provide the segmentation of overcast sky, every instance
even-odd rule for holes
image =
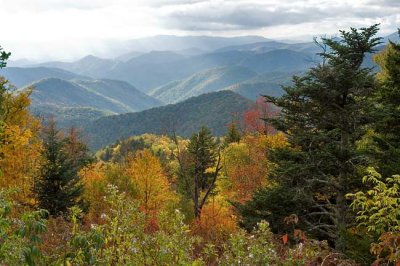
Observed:
[[[1,21],[0,44],[5,49],[13,52],[13,59],[26,58],[38,59],[56,57],[63,59],[78,57],[90,53],[95,54],[105,48],[110,41],[119,41],[161,34],[184,35],[216,35],[221,36],[260,35],[268,38],[310,40],[314,36],[335,34],[340,29],[346,29],[351,26],[356,27],[368,26],[375,23],[381,23],[381,35],[392,33],[400,26],[400,0],[0,0],[0,15]]]

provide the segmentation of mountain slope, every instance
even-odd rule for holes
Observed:
[[[292,75],[300,75],[303,73],[299,72],[286,73],[282,72],[270,72],[262,74],[255,77],[233,85],[223,89],[227,90],[231,90],[249,99],[254,100],[258,99],[261,95],[280,96],[283,94],[282,86],[290,85],[292,81]]]
[[[179,103],[151,109],[140,112],[103,117],[89,124],[85,129],[85,131],[89,140],[89,144],[92,149],[97,149],[105,145],[110,144],[119,139],[126,138],[133,135],[138,135],[146,133],[162,134],[166,134],[170,133],[174,130],[177,134],[187,137],[197,130],[200,126],[204,125],[212,129],[213,133],[217,135],[221,135],[225,133],[227,124],[232,121],[232,116],[236,115],[240,116],[252,106],[253,102],[231,91],[219,91],[198,96]]]
[[[36,115],[45,116],[54,116],[62,126],[71,126],[69,125],[79,126],[88,121],[93,120],[105,115],[139,111],[161,105],[159,101],[141,92],[126,82],[111,80],[72,80],[68,81],[55,78],[46,78],[32,84],[34,89],[31,95],[32,103],[32,110]]]
[[[0,69],[0,75],[5,77],[9,80],[11,84],[15,85],[17,87],[23,87],[28,85],[36,81],[47,78],[56,78],[68,80],[71,79],[91,79],[88,77],[82,76],[65,70],[56,68],[40,67],[31,67],[27,68],[13,67],[9,67]]]
[[[245,80],[249,79],[257,75],[257,73],[246,68],[234,66],[235,67],[228,67],[211,69],[197,73],[181,81],[175,81],[161,87],[157,88],[150,92],[150,95],[166,103],[175,103],[204,93],[216,91],[223,89],[223,88],[239,82]]]
[[[108,98],[85,87],[75,82],[54,78],[46,78],[32,84],[34,89],[31,95],[32,103],[33,106],[43,104],[51,105],[61,107],[90,107],[112,113],[119,113],[132,111],[129,107],[122,104],[115,100]]]
[[[100,80],[80,80],[74,81],[78,84],[87,88],[108,98],[116,100],[121,103],[128,107],[130,112],[135,111],[139,111],[147,109],[153,107],[163,104],[158,100],[145,94],[134,87],[128,83],[123,81],[106,79]]]

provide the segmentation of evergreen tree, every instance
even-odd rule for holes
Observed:
[[[277,217],[281,218],[295,213],[299,216],[304,228],[321,238],[330,240],[340,250],[346,250],[346,231],[350,223],[354,221],[354,217],[350,210],[345,195],[361,187],[360,170],[365,162],[358,150],[356,144],[365,133],[365,126],[368,122],[368,101],[375,89],[374,77],[371,69],[362,66],[365,55],[373,52],[380,39],[374,37],[378,30],[378,25],[358,30],[353,28],[349,31],[340,31],[341,39],[331,39],[323,38],[321,47],[328,47],[321,54],[322,62],[310,70],[302,77],[293,77],[293,86],[284,88],[285,94],[278,98],[266,96],[266,100],[282,109],[280,116],[268,120],[277,129],[287,134],[290,146],[271,151],[271,161],[277,165],[270,177],[276,182],[276,186],[257,193],[254,199],[242,208],[242,213],[247,220],[252,220],[246,214],[264,216],[275,222]],[[287,197],[282,203],[278,200],[257,204],[261,198],[269,199],[268,193],[280,191],[279,195],[283,194]],[[263,207],[263,209],[250,211],[254,205]],[[281,219],[281,228],[285,222]],[[277,204],[281,204],[282,208],[278,208]]]
[[[178,160],[180,165],[179,182],[184,194],[192,199],[194,207],[194,214],[196,218],[200,217],[202,208],[206,202],[207,199],[211,194],[216,182],[218,174],[221,169],[220,161],[221,159],[217,145],[209,129],[205,127],[201,127],[198,133],[193,134],[189,143],[187,153],[180,153],[178,156]],[[215,171],[209,171],[209,168],[214,167],[215,166]]]
[[[241,135],[238,129],[236,124],[233,122],[229,124],[228,130],[224,140],[226,146],[227,145],[231,143],[235,143],[233,142],[239,143],[241,139]]]
[[[91,161],[85,145],[79,143],[75,137],[75,133],[70,133],[69,137],[62,137],[60,132],[56,129],[56,123],[52,120],[50,120],[44,130],[43,145],[43,155],[44,161],[40,173],[41,174],[34,186],[34,191],[38,200],[39,207],[48,210],[51,215],[61,215],[66,213],[70,207],[77,205],[84,207],[80,197],[83,191],[83,186],[78,175],[78,171],[85,165]]]
[[[10,57],[11,53],[8,53],[2,50],[4,49],[0,46],[0,69],[6,66],[7,63],[6,62],[9,57]]]
[[[382,52],[375,56],[375,61],[379,64],[381,71],[376,75],[380,86],[372,100],[375,108],[373,109],[374,119],[373,131],[377,134],[373,134],[373,140],[375,145],[372,145],[373,158],[376,159],[376,165],[383,176],[391,176],[400,173],[400,85],[400,44],[390,42]],[[400,29],[399,34],[400,37]]]

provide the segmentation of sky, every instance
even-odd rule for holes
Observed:
[[[77,58],[86,54],[100,54],[111,47],[113,43],[138,38],[157,35],[196,35],[229,36],[258,35],[273,39],[311,41],[313,36],[334,35],[341,29],[352,27],[365,27],[379,22],[382,36],[395,32],[400,25],[400,0],[0,0],[0,15],[1,21],[0,44],[5,50],[12,51],[14,60],[24,58],[39,60],[54,58],[67,60]]]

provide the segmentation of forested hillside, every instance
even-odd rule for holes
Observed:
[[[226,130],[228,124],[234,120],[243,116],[244,112],[250,109],[253,104],[250,100],[230,91],[221,91],[212,93],[204,94],[179,103],[151,109],[140,112],[103,117],[87,125],[84,132],[88,134],[90,147],[96,149],[120,139],[126,138],[133,135],[138,135],[146,133],[161,134],[171,134],[174,132],[181,136],[187,137],[198,130],[200,127],[205,125],[211,129],[215,135],[221,136]]]
[[[11,54],[0,46],[0,69],[10,80],[0,75],[0,265],[190,265],[194,266],[235,265],[323,266],[400,265],[400,43],[378,38],[379,24],[365,28],[342,30],[336,38],[321,37],[317,49],[304,44],[270,43],[262,37],[188,37],[189,44],[216,51],[187,56],[174,51],[127,54],[126,60],[111,66],[108,60],[89,57],[76,63],[52,62],[56,66],[91,75],[104,70],[112,72],[122,67],[121,80],[87,78],[62,70],[47,68],[6,69]],[[159,37],[166,47],[190,49],[176,42],[182,37]],[[162,84],[170,83],[153,91],[155,97],[174,104],[158,106],[161,102],[143,93]],[[144,38],[134,44],[137,49],[153,38]],[[127,83],[138,79],[141,91]],[[33,83],[32,87],[16,88],[12,80],[22,86]],[[308,57],[319,48],[319,55]],[[36,113],[47,114],[43,120]],[[155,79],[144,80],[153,74]]]

